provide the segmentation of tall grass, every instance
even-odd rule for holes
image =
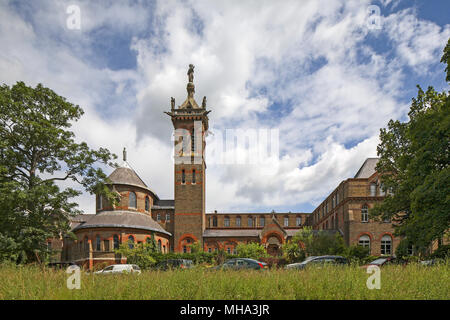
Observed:
[[[145,271],[140,275],[98,275],[81,273],[81,289],[67,290],[66,283],[68,276],[63,270],[57,271],[45,268],[31,267],[0,266],[0,299],[171,299],[221,299],[225,300],[248,299],[254,300],[263,299],[409,299],[450,299],[450,267],[448,263],[437,266],[429,267],[413,264],[406,266],[389,266],[381,269],[381,289],[369,290],[366,285],[367,278],[371,276],[358,266],[338,267],[329,266],[301,271],[296,270],[236,271],[217,271],[197,268],[179,271]]]

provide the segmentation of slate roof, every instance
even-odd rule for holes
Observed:
[[[115,169],[108,177],[112,184],[119,184],[135,186],[140,187],[149,191],[159,200],[159,198],[144,182],[137,174],[134,170],[127,166],[122,166]]]
[[[379,160],[379,158],[367,158],[363,164],[354,177],[355,178],[368,178],[373,175],[376,171],[375,169],[376,165]]]
[[[83,223],[79,223],[72,231],[89,228],[129,228],[146,230],[158,232],[166,234],[170,236],[171,234],[162,228],[157,222],[152,219],[149,215],[137,212],[131,211],[121,211],[104,211],[89,218]]]

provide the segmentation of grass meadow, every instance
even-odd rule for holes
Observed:
[[[33,266],[0,266],[0,300],[27,299],[59,300],[64,299],[94,299],[98,300],[131,299],[161,300],[172,299],[187,299],[191,300],[204,299],[232,300],[247,299],[251,300],[268,299],[294,300],[301,299],[450,299],[450,266],[448,262],[437,266],[427,267],[416,264],[404,266],[389,266],[381,268],[381,288],[369,290],[365,284],[370,274],[357,266],[336,267],[332,266],[302,270],[291,270],[275,269],[260,271],[217,271],[200,268],[194,268],[190,270],[158,271],[144,271],[139,275],[128,274],[110,275],[97,275],[81,272],[81,288],[69,290],[66,285],[69,275],[63,270],[55,270]]]

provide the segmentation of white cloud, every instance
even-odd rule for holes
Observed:
[[[207,210],[249,210],[263,206],[270,209],[275,206],[315,204],[342,180],[353,175],[367,156],[375,156],[378,131],[391,118],[400,118],[408,110],[402,92],[402,83],[406,76],[405,67],[413,67],[417,75],[428,71],[428,66],[438,61],[440,52],[449,36],[450,26],[440,27],[431,21],[417,20],[417,16],[411,8],[384,17],[382,33],[387,35],[393,45],[393,51],[378,53],[365,41],[371,31],[366,28],[367,11],[370,1],[233,1],[160,1],[149,9],[146,1],[114,2],[80,2],[82,23],[80,32],[67,30],[65,24],[67,2],[43,0],[17,8],[12,4],[0,3],[0,69],[1,81],[10,84],[21,79],[31,86],[41,82],[85,109],[86,114],[74,127],[77,136],[95,148],[103,146],[120,155],[123,147],[127,147],[131,164],[148,185],[163,198],[173,197],[173,174],[170,139],[172,131],[171,120],[162,112],[170,109],[170,97],[175,97],[178,106],[186,97],[187,67],[189,63],[195,64],[196,99],[199,103],[207,95],[211,126],[221,130],[229,128],[279,128],[281,161],[269,174],[261,175],[258,166],[207,165]],[[138,56],[136,70],[114,70],[105,66],[107,52],[99,53],[96,43],[101,36],[133,36],[130,49]],[[93,197],[85,195],[78,199],[83,208],[90,212],[94,210]],[[385,0],[382,6],[387,7],[391,1]]]

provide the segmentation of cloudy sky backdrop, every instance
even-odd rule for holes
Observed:
[[[376,156],[379,128],[386,126],[388,119],[406,119],[411,99],[417,92],[415,85],[433,85],[438,90],[449,89],[444,80],[444,65],[439,63],[442,51],[450,35],[450,1],[367,0],[221,1],[59,1],[54,0],[14,1],[0,0],[0,82],[11,85],[20,80],[31,86],[41,83],[85,109],[85,116],[72,127],[79,138],[94,148],[103,146],[120,156],[123,147],[127,147],[129,162],[147,184],[163,199],[173,198],[172,127],[170,118],[162,112],[170,109],[170,97],[175,97],[178,106],[186,97],[187,68],[190,63],[195,65],[196,100],[200,104],[203,96],[207,96],[211,131],[218,132],[227,129],[279,129],[280,155],[278,166],[262,173],[258,166],[207,164],[207,211],[289,211],[310,212],[343,180],[353,176],[366,158]],[[71,4],[80,7],[80,30],[67,28],[67,9]],[[380,10],[379,29],[369,27],[369,5],[377,5]],[[95,211],[94,196],[85,194],[77,199],[87,214]]]

